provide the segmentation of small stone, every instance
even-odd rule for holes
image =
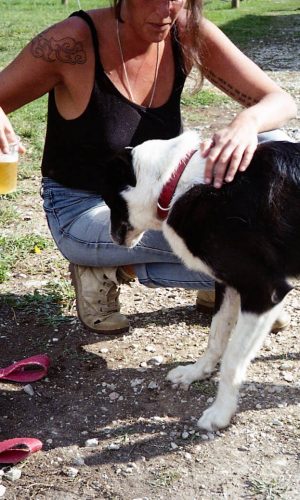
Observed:
[[[80,466],[85,465],[85,463],[84,458],[79,455],[75,457],[74,456],[73,463],[75,465]]]
[[[120,395],[116,392],[113,392],[109,394],[109,397],[110,401],[114,401],[118,399],[119,399]]]
[[[111,443],[107,448],[107,449],[112,450],[118,450],[120,449],[120,445],[116,443]]]
[[[144,381],[144,379],[140,379],[136,378],[137,379],[133,379],[130,383],[131,387],[133,387],[133,388],[137,386],[142,384]]]
[[[151,381],[148,385],[147,387],[149,388],[147,389],[154,390],[159,388],[158,384],[154,381]]]
[[[184,431],[181,435],[182,439],[188,439],[189,437],[189,433],[186,431]]]
[[[148,360],[147,364],[151,366],[152,365],[157,366],[161,365],[164,359],[162,356],[156,356],[154,357],[149,360]]]
[[[151,345],[147,345],[145,348],[146,351],[151,352],[155,352],[156,350],[155,346]]]
[[[192,459],[192,455],[190,453],[186,452],[184,455],[184,458],[189,461],[193,460]]]
[[[178,445],[174,442],[171,442],[170,445],[171,449],[175,450],[178,449]]]
[[[32,396],[34,395],[34,391],[32,386],[29,384],[28,384],[23,387],[23,391],[29,395]]]
[[[22,473],[21,469],[20,469],[16,467],[13,467],[5,473],[4,476],[7,480],[11,481],[15,481],[21,478]]]
[[[78,475],[79,472],[78,469],[77,469],[73,467],[69,467],[66,471],[66,475],[69,477],[74,478]]]
[[[98,442],[99,443],[97,438],[90,438],[85,441],[85,447],[93,447],[98,446]]]
[[[129,462],[127,465],[129,468],[136,469],[138,468],[135,462]]]
[[[107,353],[108,353],[109,349],[107,348],[104,348],[100,349],[100,352],[104,354]]]
[[[288,373],[284,372],[283,375],[284,380],[288,382],[292,382],[294,379],[293,375],[290,373]]]

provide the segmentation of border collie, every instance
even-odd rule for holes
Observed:
[[[269,142],[259,145],[246,172],[238,173],[233,182],[225,184],[220,190],[204,183],[204,170],[205,162],[199,151],[199,135],[195,132],[189,131],[174,139],[147,141],[131,150],[124,151],[108,166],[106,187],[104,197],[111,210],[111,236],[116,243],[130,247],[134,246],[148,229],[161,229],[171,247],[188,268],[210,275],[216,281],[216,300],[207,350],[196,363],[175,368],[168,373],[167,378],[172,384],[187,387],[194,381],[204,379],[211,375],[217,365],[221,360],[220,379],[216,400],[203,414],[198,423],[199,427],[211,431],[228,426],[237,406],[239,388],[245,376],[247,367],[256,354],[281,311],[284,297],[292,289],[286,278],[300,274],[300,143],[284,142]]]

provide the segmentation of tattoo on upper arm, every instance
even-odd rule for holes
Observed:
[[[257,103],[258,101],[250,96],[243,93],[234,87],[223,79],[214,74],[211,70],[206,70],[205,75],[210,81],[227,94],[234,99],[244,106],[249,107]]]
[[[45,34],[48,30],[35,37],[32,41],[30,46],[31,54],[36,58],[40,58],[47,62],[52,62],[59,61],[64,63],[68,63],[73,65],[78,64],[83,64],[88,60],[82,42],[78,42],[73,38],[67,37],[57,40],[52,37],[46,38]]]

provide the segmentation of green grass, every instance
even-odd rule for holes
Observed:
[[[275,40],[285,42],[288,32],[291,27],[298,27],[292,35],[298,37],[300,43],[300,19],[299,0],[243,0],[240,4],[240,9],[231,9],[231,0],[223,1],[206,0],[204,3],[204,12],[205,16],[215,23],[239,46],[243,47],[251,43],[255,43],[259,40]]]
[[[283,494],[287,491],[287,487],[274,479],[270,479],[269,481],[259,480],[254,480],[248,481],[248,486],[251,491],[255,497],[259,496],[262,500],[275,500],[282,497]]]
[[[5,206],[1,206],[0,209],[0,227],[10,226],[20,219],[20,215],[19,213],[14,206],[7,205]]]
[[[10,271],[17,262],[23,260],[31,253],[35,253],[37,249],[44,250],[50,243],[49,239],[35,234],[30,234],[20,237],[11,237],[13,236],[6,237],[0,236],[0,283],[2,283],[9,277]]]
[[[203,90],[194,94],[188,93],[184,93],[181,99],[181,104],[184,106],[188,106],[194,108],[205,107],[215,105],[223,104],[230,101],[230,98],[223,94],[208,90]]]
[[[69,0],[69,6],[63,6],[60,0],[0,0],[1,23],[0,46],[0,68],[15,56],[21,49],[26,44],[31,40],[33,36],[52,24],[66,18],[72,12],[78,10],[78,4],[76,0]],[[108,3],[103,0],[81,0],[82,9],[92,9]]]
[[[40,290],[36,290],[31,294],[26,294],[22,296],[16,296],[12,294],[7,294],[5,297],[4,302],[14,309],[21,310],[24,314],[31,315],[31,313],[40,324],[54,327],[64,322],[72,320],[72,316],[68,316],[72,308],[75,297],[74,290],[69,281],[61,279],[58,281],[54,281],[50,282]]]

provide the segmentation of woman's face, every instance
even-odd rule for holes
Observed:
[[[121,17],[127,25],[129,25],[134,32],[136,36],[149,43],[158,42],[166,38],[172,26],[182,10],[185,4],[185,0],[122,0],[121,11]]]

